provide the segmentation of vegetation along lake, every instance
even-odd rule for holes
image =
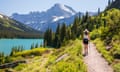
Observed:
[[[37,43],[39,47],[41,45],[43,44],[43,39],[0,39],[0,52],[4,52],[7,56],[8,53],[9,55],[13,47],[18,46],[16,47],[23,46],[24,50],[29,50],[30,49],[32,44],[34,44],[34,47]]]

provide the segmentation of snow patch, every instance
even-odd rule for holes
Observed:
[[[58,16],[52,16],[54,17],[53,22],[55,22],[61,19],[64,19],[64,16],[56,17]]]
[[[58,4],[61,9],[70,13],[73,15],[76,14],[68,8],[63,4]]]
[[[2,14],[1,16],[0,14],[0,18],[3,18]]]

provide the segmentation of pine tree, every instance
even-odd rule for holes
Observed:
[[[35,48],[34,43],[32,44],[30,49],[31,49]]]
[[[59,48],[61,44],[59,43],[61,43],[60,39],[61,41],[60,36],[60,25],[58,24],[55,34],[54,42],[53,43],[53,47]]]
[[[100,8],[98,8],[98,16],[100,13]]]
[[[115,0],[112,0],[112,4],[114,1]]]
[[[13,46],[11,51],[10,56],[14,55],[15,51],[15,47]]]
[[[61,41],[62,43],[66,36],[66,24],[64,22],[61,28],[61,35],[60,33],[61,37],[60,35]]]
[[[24,49],[24,47],[22,45],[20,51],[22,52]]]
[[[84,22],[88,22],[87,21],[89,17],[89,13],[87,12],[86,11]]]
[[[51,29],[49,27],[44,34],[44,45],[45,45],[49,46],[51,41],[49,40],[51,40],[50,36],[51,38]]]
[[[71,38],[71,29],[69,28],[67,29],[66,40],[70,40]]]
[[[108,6],[112,5],[111,4],[111,0],[108,0]]]
[[[48,46],[47,45],[47,39],[48,29],[47,29],[44,34],[44,47]]]
[[[35,48],[38,48],[39,47],[38,43],[36,43]]]
[[[74,32],[72,32],[71,35],[71,39],[74,40],[75,40],[76,37]]]
[[[106,21],[107,20],[103,19],[104,23],[104,27],[106,27]]]
[[[79,36],[79,19],[80,18],[76,17],[73,24],[72,29],[72,35],[74,32],[76,38],[77,37]]]

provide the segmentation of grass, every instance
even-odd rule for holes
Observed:
[[[53,53],[53,58],[50,57],[47,65],[46,65],[50,71],[55,72],[86,72],[87,70],[85,65],[83,61],[82,53],[82,49],[81,42],[80,40],[76,40],[74,41],[69,41],[68,45],[65,46],[55,51],[55,53]],[[56,60],[57,59],[63,55],[65,54],[67,54],[69,55],[65,57],[58,62],[55,62]]]
[[[20,52],[14,55],[14,57],[24,56],[22,57],[27,60],[27,64],[21,64],[14,68],[13,69],[13,70],[23,72],[44,72],[48,71],[55,72],[87,72],[87,68],[83,61],[82,52],[82,48],[81,43],[83,43],[79,40],[77,39],[74,41],[70,40],[67,45],[63,46],[62,47],[58,49],[48,48],[36,48],[31,50],[27,50],[22,52]],[[66,54],[67,55],[58,61],[55,61],[64,55]],[[32,56],[30,55],[35,55],[31,58],[26,58],[26,56]]]
[[[19,64],[18,66],[14,68],[16,71],[19,71],[24,69],[27,65],[25,64]]]
[[[120,72],[120,63],[118,63],[114,65],[113,64],[114,72]]]
[[[115,42],[111,44],[113,45],[112,50],[111,48],[108,52],[105,47],[104,42],[99,39],[95,39],[97,40],[94,40],[94,44],[95,43],[98,50],[106,60],[108,63],[112,65],[114,72],[120,72],[120,47],[119,43]]]
[[[33,55],[38,56],[40,56],[44,53],[49,52],[50,48],[49,49],[47,48],[35,48],[31,50],[27,50],[20,52],[19,52],[13,55],[13,56],[17,57],[15,56],[24,56],[22,57],[29,56],[35,56]]]
[[[107,51],[105,47],[103,40],[102,42],[98,37],[95,41],[94,39],[94,43],[96,44],[97,49],[107,61],[110,65],[114,60],[114,59],[111,53],[109,52],[111,51]]]

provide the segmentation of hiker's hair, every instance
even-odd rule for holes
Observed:
[[[86,31],[83,33],[86,35],[88,35],[88,32]]]

